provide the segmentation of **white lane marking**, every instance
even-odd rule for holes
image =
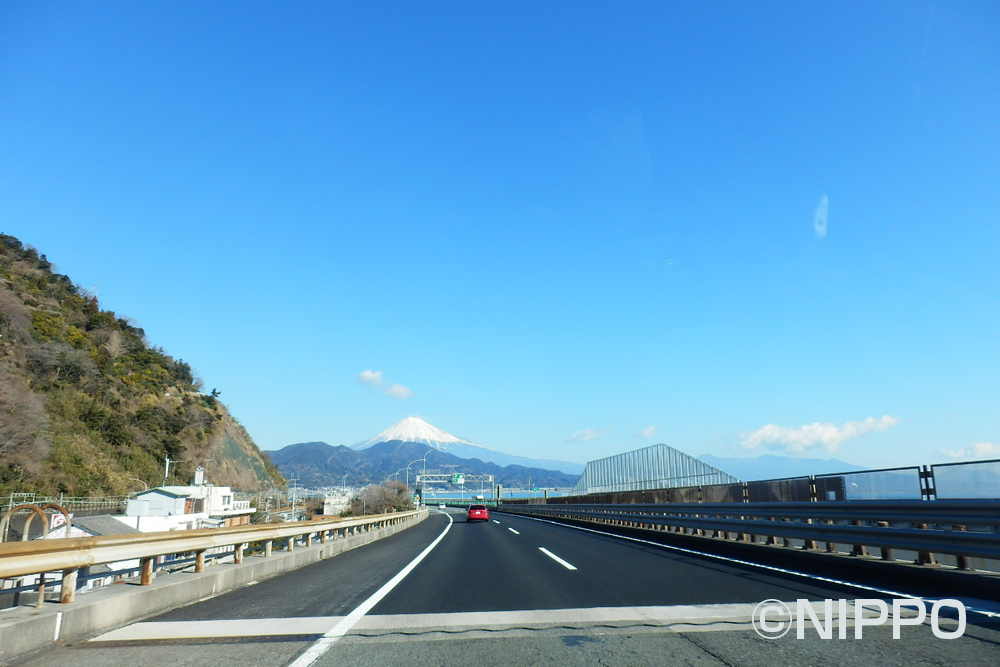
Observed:
[[[515,534],[519,535],[520,534],[519,531],[516,530],[512,528],[508,527],[508,530]]]
[[[474,628],[478,630],[520,628],[542,628],[568,624],[656,623],[678,631],[711,630],[732,630],[736,624],[745,624],[748,630],[756,603],[725,603],[721,604],[629,607],[607,607],[387,615],[367,615],[352,628],[352,632],[369,637],[392,633]],[[321,634],[344,617],[293,617],[283,618],[201,621],[141,622],[112,631],[89,642],[141,641],[309,635]],[[809,602],[817,619],[825,619],[824,607],[820,601]],[[788,600],[789,607],[795,610],[795,600]]]
[[[371,596],[328,631],[305,652],[287,667],[309,667],[313,664],[356,624],[379,602],[389,593],[441,542],[453,524],[453,519],[449,513],[448,518],[448,524],[440,535],[412,561]]]
[[[569,570],[577,570],[577,568],[545,548],[543,547],[539,547],[539,550],[554,560],[562,565]]]
[[[493,520],[494,523],[499,524],[500,524],[500,521],[497,520]]]
[[[601,625],[614,623],[653,624],[690,631],[694,628],[705,630],[733,630],[735,624],[745,625],[749,629],[757,603],[724,603],[719,604],[627,607],[604,607],[502,611],[385,615],[370,615],[361,620],[354,629],[354,634],[370,637],[392,633],[474,628],[481,630],[494,629],[555,627],[568,624]],[[825,620],[825,605],[819,601],[809,602],[816,619]],[[795,601],[789,601],[790,609],[796,609]]]
[[[301,617],[252,619],[185,621],[152,621],[136,623],[117,629],[90,640],[93,643],[105,642],[238,637],[264,637],[273,636],[322,635],[342,620],[342,615],[332,617]]]
[[[922,597],[897,591],[840,580],[743,560],[660,543],[633,537],[615,534],[584,527],[566,524],[546,519],[524,515],[518,515],[523,518],[542,522],[564,527],[635,542],[647,544],[665,549],[758,568],[792,575],[810,579],[872,591],[897,598],[916,599],[933,602],[939,598]],[[1000,613],[966,604],[966,610],[988,617],[1000,618]]]

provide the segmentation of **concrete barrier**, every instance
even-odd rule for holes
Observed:
[[[46,603],[42,608],[22,607],[0,611],[0,666],[50,647],[55,643],[76,641],[174,609],[289,572],[375,541],[415,525],[427,517],[425,510],[413,520],[305,547],[299,546],[292,552],[273,552],[270,557],[247,556],[242,564],[225,563],[212,566],[201,573],[183,572],[168,574],[159,573],[149,586],[127,583],[100,588],[80,596],[73,604]]]

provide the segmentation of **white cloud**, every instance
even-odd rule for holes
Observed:
[[[381,387],[387,382],[382,376],[382,371],[363,370],[356,378],[358,382],[364,385],[376,387]],[[413,395],[413,391],[409,388],[399,384],[394,383],[384,388],[384,392],[393,397],[403,399],[409,398]]]
[[[607,429],[585,429],[576,432],[567,439],[567,442],[584,442],[592,440],[604,434]]]
[[[383,384],[384,380],[383,380],[381,371],[364,370],[356,377],[357,381],[364,385],[373,386],[379,386]]]
[[[798,427],[785,427],[769,424],[749,434],[742,434],[740,446],[746,449],[756,449],[761,445],[765,445],[772,449],[783,449],[789,452],[802,452],[812,449],[822,449],[830,453],[839,453],[841,443],[868,433],[883,431],[900,423],[899,419],[886,415],[879,419],[870,417],[862,421],[848,422],[839,426],[832,423],[822,424],[818,422]]]
[[[969,448],[955,450],[949,449],[944,449],[940,450],[941,454],[953,458],[967,458],[971,459],[1000,458],[1000,445],[984,442],[972,444]]]
[[[658,428],[655,426],[648,426],[640,431],[637,435],[637,437],[646,438],[650,438],[654,436],[658,432]]]
[[[814,217],[814,230],[818,238],[825,238],[827,235],[827,225],[828,219],[829,201],[828,197],[824,194],[817,207]]]
[[[413,393],[411,389],[399,384],[393,384],[386,388],[385,392],[391,396],[396,398],[405,399],[411,397]]]

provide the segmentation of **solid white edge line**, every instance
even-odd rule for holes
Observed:
[[[543,547],[538,547],[542,552],[569,570],[577,570],[577,568],[563,559],[556,555],[550,551]]]
[[[518,514],[514,514],[519,517],[606,536],[650,545],[674,551],[730,562],[801,577],[880,593],[899,598],[912,599],[934,602],[940,598],[929,598],[878,587],[869,586],[852,582],[830,578],[753,562],[651,541],[558,522],[546,519]],[[1000,613],[995,612],[963,604],[968,611],[992,618],[1000,618]]]
[[[414,559],[397,574],[327,632],[293,662],[289,663],[288,667],[309,667],[313,664],[356,624],[379,602],[389,593],[438,545],[449,531],[454,522],[449,513],[448,517],[448,524],[440,535]]]
[[[516,530],[512,528],[508,527],[508,530],[515,534],[519,535],[520,534],[519,531]]]

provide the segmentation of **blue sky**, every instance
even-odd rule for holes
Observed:
[[[1000,456],[1000,231],[1000,6],[992,2],[772,3],[653,2],[77,3],[4,2],[0,9],[0,230],[33,245],[82,286],[99,292],[102,306],[134,319],[154,344],[191,363],[265,450],[310,440],[351,445],[414,413],[445,430],[508,453],[581,462],[662,441],[693,454],[831,456],[870,467]],[[821,229],[815,217],[826,196],[829,222]]]

